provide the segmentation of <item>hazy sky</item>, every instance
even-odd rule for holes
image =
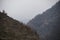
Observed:
[[[24,23],[26,23],[33,18],[38,14],[42,14],[42,12],[46,10],[56,3],[58,0],[0,0],[0,10],[5,10],[7,12],[9,16],[13,18],[23,22]]]

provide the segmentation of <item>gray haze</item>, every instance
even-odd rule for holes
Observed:
[[[3,10],[7,11],[5,12],[8,13],[9,16],[20,21],[24,23],[26,23],[33,18],[38,14],[42,14],[42,12],[43,12],[49,8],[50,8],[59,0],[0,0],[0,8],[1,12]]]

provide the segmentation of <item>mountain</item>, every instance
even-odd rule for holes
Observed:
[[[1,12],[0,13],[0,40],[39,40],[39,37],[37,33],[31,30],[32,29],[28,27],[22,23],[8,16],[5,12],[5,11]]]
[[[53,6],[49,9],[44,12],[42,13],[44,14],[39,14],[33,19],[26,24],[32,28],[32,29],[37,31],[37,32],[40,36],[41,40],[60,40],[60,1],[58,2]]]

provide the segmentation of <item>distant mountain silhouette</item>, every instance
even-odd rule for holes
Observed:
[[[40,14],[38,15],[33,19],[27,23],[28,27],[29,25],[34,31],[35,29],[40,36],[41,38],[41,40],[60,40],[60,1],[56,3],[53,7],[49,9],[44,12],[42,13],[44,14]]]
[[[0,13],[0,40],[39,40],[39,35],[38,37],[37,33],[32,31],[31,28],[28,27],[22,23],[8,16],[7,15],[5,12],[5,11],[1,12]]]

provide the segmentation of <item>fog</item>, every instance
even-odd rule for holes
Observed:
[[[38,14],[41,14],[45,11],[53,6],[58,0],[0,0],[0,11],[5,10],[8,15],[13,18],[24,23],[26,23],[33,18]]]

